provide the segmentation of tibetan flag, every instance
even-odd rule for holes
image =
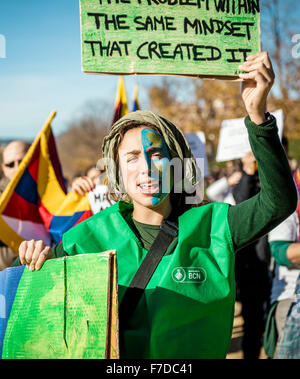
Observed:
[[[134,112],[141,109],[140,108],[140,107],[138,99],[138,85],[136,85],[134,91],[134,96],[133,103],[132,112]]]
[[[124,77],[120,76],[118,85],[117,94],[115,102],[115,111],[113,119],[113,124],[125,115],[129,113],[128,108],[127,101],[127,97],[123,78]]]
[[[82,197],[74,193],[67,194],[57,153],[55,141],[51,128],[51,122],[57,113],[53,112],[23,159],[18,170],[0,198],[0,239],[17,254],[20,243],[24,240],[43,240],[47,245],[51,245],[53,241],[60,242],[63,233],[73,226],[91,215],[88,197]]]

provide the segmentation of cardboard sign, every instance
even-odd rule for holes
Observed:
[[[85,73],[134,74],[163,74],[193,76],[233,77],[239,73],[238,66],[250,55],[260,52],[260,0],[80,0],[81,22],[82,68]]]
[[[109,207],[114,203],[113,201],[108,199],[108,187],[105,185],[97,185],[94,190],[89,192],[88,195],[92,213],[95,214]]]
[[[31,272],[24,266],[3,270],[0,274],[0,356],[4,359],[56,359],[69,358],[76,359],[89,358],[93,359],[118,358],[119,354],[117,281],[116,256],[114,251],[108,252],[74,256],[46,261],[44,265],[40,271]]]
[[[198,132],[196,133],[188,134],[184,134],[191,148],[193,154],[196,160],[198,166],[203,176],[206,177],[209,175],[208,164],[206,150],[206,145],[205,134],[202,132]]]
[[[237,119],[227,120],[223,121],[220,132],[219,143],[217,153],[216,162],[223,162],[231,160],[239,159],[243,157],[249,152],[251,151],[250,143],[249,142],[247,129],[244,122],[244,118]],[[282,138],[284,123],[284,115],[282,109],[272,113],[276,119],[280,138]]]

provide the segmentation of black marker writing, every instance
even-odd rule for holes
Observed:
[[[96,55],[103,57],[103,56],[110,57],[117,55],[116,54],[121,57],[124,56],[128,56],[129,54],[129,49],[128,47],[131,43],[131,41],[108,41],[106,45],[101,41],[91,41],[85,40],[84,43],[89,45],[91,49],[92,55],[93,56],[98,56]]]
[[[90,17],[94,17],[97,30],[101,28],[101,20],[103,17],[104,21],[104,26],[106,30],[110,30],[110,26],[115,30],[127,29],[131,28],[127,25],[126,26],[126,21],[127,15],[111,15],[111,19],[107,14],[103,13],[94,13],[90,12],[86,14]]]

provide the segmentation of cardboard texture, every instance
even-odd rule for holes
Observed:
[[[118,74],[143,74],[197,76],[234,79],[239,72],[238,67],[248,56],[259,52],[261,48],[260,43],[260,7],[259,0],[111,0],[80,0],[81,35],[82,55],[82,70],[87,73]]]
[[[7,317],[7,324],[3,341],[2,358],[6,359],[27,358],[31,359],[40,358],[48,359],[119,358],[118,335],[118,312],[116,256],[114,250],[109,252],[81,255],[56,259],[47,261],[40,271],[31,272],[25,268],[20,278],[19,284],[15,294],[10,313]],[[17,270],[13,268],[9,270]]]

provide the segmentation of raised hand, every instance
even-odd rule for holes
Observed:
[[[238,75],[243,80],[242,85],[242,97],[247,111],[250,117],[251,121],[258,125],[265,122],[266,103],[268,95],[274,83],[275,76],[271,61],[267,52],[263,52],[249,56],[246,61],[239,68],[246,73]]]
[[[82,196],[86,195],[84,194],[91,191],[95,188],[95,184],[92,179],[86,176],[82,177],[79,177],[74,180],[72,184],[72,190]]]

